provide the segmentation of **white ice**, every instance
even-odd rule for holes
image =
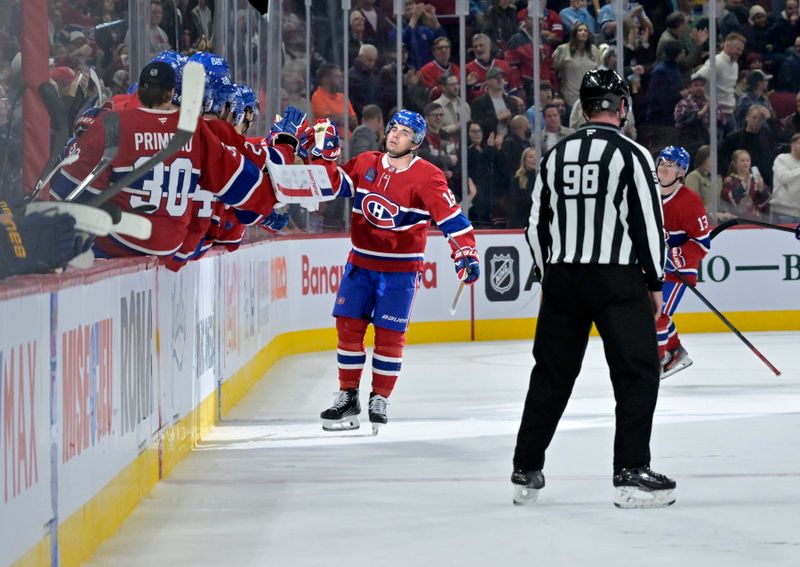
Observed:
[[[705,566],[800,565],[800,333],[751,333],[748,337],[784,374],[777,378],[730,333],[686,336],[682,339],[695,364],[662,382],[652,438],[653,468],[677,479],[677,504],[662,510],[617,510],[612,504],[611,470],[614,403],[599,339],[592,339],[569,405],[546,457],[546,486],[535,505],[512,507],[511,458],[532,362],[529,341],[407,346],[403,371],[389,407],[389,424],[371,438],[364,408],[359,432],[323,433],[318,417],[337,388],[334,352],[296,356],[281,360],[190,456],[141,503],[121,529],[98,550],[89,565],[252,566],[573,566]],[[366,371],[362,391],[362,407],[370,389]]]

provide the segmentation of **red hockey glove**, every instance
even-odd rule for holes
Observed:
[[[458,279],[469,285],[473,284],[478,278],[480,274],[479,256],[476,249],[469,247],[464,247],[457,250],[453,253],[452,258],[454,261]]]
[[[682,247],[672,247],[667,249],[667,256],[665,270],[669,272],[674,272],[686,267],[686,261],[683,255]]]
[[[328,119],[319,119],[313,125],[313,147],[311,150],[312,155],[322,158],[329,161],[336,161],[341,153],[339,134],[335,125]]]

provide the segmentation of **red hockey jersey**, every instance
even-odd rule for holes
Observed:
[[[470,223],[461,211],[441,170],[423,159],[415,157],[406,169],[401,170],[389,165],[388,156],[378,151],[360,153],[343,167],[354,198],[352,216],[351,238],[353,247],[349,259],[353,265],[377,271],[400,272],[422,270],[428,228],[433,220],[443,233],[451,235],[461,247],[475,247],[474,231]]]
[[[192,139],[175,154],[115,196],[112,201],[125,212],[143,205],[156,206],[155,211],[148,214],[153,226],[151,238],[144,240],[113,234],[96,240],[97,248],[111,256],[126,256],[148,254],[163,256],[174,254],[180,247],[186,235],[192,212],[192,198],[199,184],[226,204],[265,215],[270,213],[275,202],[275,196],[268,178],[259,167],[243,157],[237,149],[223,144],[201,120]],[[132,108],[119,111],[120,127],[119,152],[109,168],[87,189],[88,193],[98,193],[165,147],[177,128],[179,110],[160,110],[144,108]],[[97,121],[80,139],[76,147],[80,154],[79,160],[61,170],[54,184],[55,192],[64,197],[87,175],[99,160],[104,148],[102,121]]]
[[[682,185],[668,196],[662,196],[662,200],[664,220],[664,229],[667,234],[667,244],[669,248],[678,250],[668,250],[668,255],[675,252],[683,258],[685,266],[679,269],[680,273],[686,277],[692,284],[696,283],[699,264],[703,257],[709,252],[711,243],[708,217],[702,199],[688,187]],[[665,278],[670,281],[681,281],[667,270]]]

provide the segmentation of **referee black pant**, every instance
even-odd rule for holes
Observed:
[[[539,314],[533,349],[535,364],[533,368],[514,455],[514,469],[543,470],[546,450],[551,441],[580,371],[593,321],[601,335],[616,401],[616,428],[613,465],[615,474],[622,468],[650,465],[649,444],[660,379],[660,375],[654,314],[641,270],[638,266],[591,264],[554,264],[547,267],[542,287],[543,301]]]

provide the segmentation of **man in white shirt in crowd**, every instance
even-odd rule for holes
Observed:
[[[716,78],[718,101],[718,106],[724,122],[724,127],[720,133],[721,137],[734,131],[736,124],[734,113],[736,105],[734,90],[737,83],[739,70],[738,61],[744,50],[746,42],[746,38],[740,34],[733,32],[727,35],[725,39],[722,52],[716,55]],[[707,59],[704,65],[695,73],[708,79],[710,71],[710,63]]]
[[[566,127],[561,124],[561,118],[558,106],[554,104],[547,104],[544,108],[544,128],[542,140],[542,152],[543,154],[556,145],[562,139],[575,132],[574,129]]]
[[[773,164],[773,191],[769,202],[772,222],[778,224],[795,224],[800,223],[800,133],[795,133],[790,140],[790,152],[778,155]]]

